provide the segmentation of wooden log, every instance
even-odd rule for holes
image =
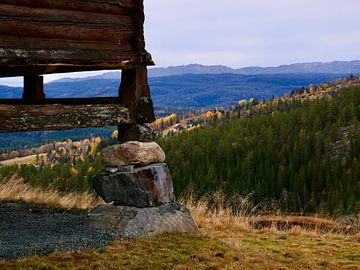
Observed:
[[[8,5],[0,4],[0,16],[1,20],[8,21],[22,21],[29,22],[27,21],[36,22],[52,22],[64,23],[68,24],[77,23],[99,25],[108,26],[115,25],[126,26],[130,27],[134,25],[131,18],[131,9],[128,9],[127,14],[109,14],[99,13],[98,11],[88,12],[81,11],[61,10],[57,9],[35,8],[19,6]]]
[[[0,64],[18,64],[20,65],[25,63],[28,65],[53,64],[57,64],[59,60],[57,59],[62,59],[62,64],[83,64],[90,63],[94,64],[99,63],[116,63],[123,60],[130,60],[137,55],[130,51],[84,51],[56,49],[50,50],[42,50],[10,49],[4,50],[0,48]]]
[[[0,77],[24,76],[28,75],[41,74],[64,73],[69,72],[90,71],[99,70],[108,70],[129,69],[129,68],[133,69],[141,67],[145,65],[152,65],[154,64],[152,60],[150,54],[147,59],[140,55],[140,59],[136,54],[131,60],[127,59],[115,62],[99,61],[93,63],[91,62],[80,62],[76,64],[35,64],[31,64],[19,63],[15,66],[10,66],[6,64],[1,64],[0,60]]]
[[[128,14],[129,8],[133,7],[138,0],[70,0],[35,0],[1,0],[2,5],[3,4],[28,7],[37,8],[44,8],[51,9],[68,10],[88,12],[94,12],[112,14]]]
[[[121,41],[123,32],[126,36],[131,32],[135,32],[132,25],[106,25],[96,25],[84,24],[78,25],[74,24],[43,22],[37,22],[5,21],[0,17],[1,26],[0,29],[0,34],[6,36],[17,36],[26,38],[27,36],[34,37],[39,37],[53,39],[91,40],[110,41],[117,42]]]
[[[75,51],[79,50],[86,51],[94,51],[98,50],[105,51],[114,51],[115,47],[117,51],[128,52],[133,52],[133,48],[131,44],[132,39],[134,38],[134,34],[131,32],[124,32],[119,36],[119,40],[116,42],[112,41],[98,40],[83,40],[61,39],[38,38],[31,37],[21,38],[17,37],[0,35],[0,37],[2,48],[7,48],[9,49],[14,48],[24,50],[34,49],[51,50],[69,50],[69,48]]]
[[[99,104],[103,105],[112,104],[117,104],[121,105],[121,102],[119,98],[115,97],[99,97],[97,98],[53,98],[29,100],[19,99],[0,99],[0,105],[5,105],[3,104],[10,105],[51,105],[55,104],[66,105],[94,105]]]
[[[130,114],[128,109],[119,104],[98,104],[76,105],[51,104],[39,105],[16,105],[0,104],[0,132],[4,133],[9,132],[48,130],[65,130],[79,128],[97,127],[122,125],[131,123]]]

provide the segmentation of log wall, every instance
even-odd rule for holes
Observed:
[[[144,19],[143,0],[11,0],[0,0],[0,77],[33,75],[86,70],[116,69],[131,68],[153,64],[151,57],[145,50],[145,46],[143,30]]]

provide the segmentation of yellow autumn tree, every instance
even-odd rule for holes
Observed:
[[[209,110],[206,114],[206,118],[208,119],[212,119],[214,117],[214,113],[210,111]]]

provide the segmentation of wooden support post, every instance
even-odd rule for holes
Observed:
[[[119,141],[136,140],[148,140],[145,138],[152,138],[147,127],[140,124],[155,122],[155,115],[152,100],[150,96],[150,88],[148,84],[148,76],[146,67],[141,67],[136,69],[126,69],[122,71],[121,85],[119,91],[120,102],[128,107],[131,115],[132,121],[138,123],[125,126],[119,126],[119,135],[118,137]]]
[[[43,77],[41,76],[36,75],[34,76],[25,76],[24,79],[24,86],[22,98],[26,100],[40,100],[45,98],[43,79]]]
[[[150,88],[148,84],[147,69],[146,67],[142,67],[135,69],[126,69],[122,71],[122,75],[120,88],[119,93],[120,102],[125,105],[129,108],[132,115],[132,120],[138,123],[150,123],[155,121],[155,116],[154,112],[153,105],[150,95]]]

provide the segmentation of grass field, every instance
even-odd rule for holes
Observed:
[[[23,157],[11,159],[10,160],[0,161],[0,167],[1,165],[6,166],[20,165],[27,164],[35,164],[36,162],[36,155],[31,155],[29,156]],[[39,154],[39,158],[45,160],[47,155],[48,154]]]
[[[209,228],[201,228],[201,235],[169,235],[133,241],[120,241],[110,246],[92,251],[71,253],[56,253],[46,257],[35,257],[14,261],[0,261],[0,270],[10,269],[100,269],[203,269],[211,270],[216,269],[360,269],[360,236],[321,235],[296,231],[284,233],[267,230],[259,231],[249,231],[234,227],[224,227],[215,229]]]
[[[239,215],[235,216],[225,208],[221,208],[215,211],[209,211],[206,207],[204,202],[197,203],[185,202],[191,211],[200,228],[200,235],[167,235],[131,241],[119,241],[107,247],[89,251],[69,253],[57,253],[44,257],[37,256],[13,261],[0,260],[0,270],[15,269],[60,269],[92,269],[106,270],[129,269],[202,269],[208,270],[221,269],[360,269],[360,234],[358,230],[351,234],[346,234],[333,230],[325,232],[321,229],[322,225],[333,227],[336,222],[328,219],[312,217],[252,216]],[[13,182],[0,184],[0,195],[9,194],[4,200],[22,200],[39,203],[44,202],[59,207],[67,207],[83,208],[90,207],[98,203],[92,194],[71,194],[66,197],[50,190],[44,191],[30,187],[18,180],[11,180]],[[285,220],[294,223],[312,223],[318,226],[309,227],[296,225],[285,231],[279,229],[275,226],[276,222]],[[259,230],[252,227],[248,221],[260,219],[267,221],[272,220],[273,225]],[[245,200],[243,210],[250,206]],[[40,196],[43,191],[46,195]],[[22,197],[18,194],[27,194]]]

